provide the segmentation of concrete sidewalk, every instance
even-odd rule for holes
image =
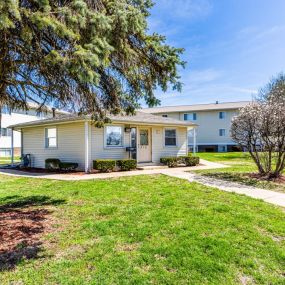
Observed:
[[[116,178],[130,176],[144,175],[159,174],[165,171],[176,172],[181,172],[199,170],[203,170],[219,168],[223,168],[228,167],[222,164],[215,163],[200,159],[200,165],[192,167],[168,168],[165,169],[165,167],[153,169],[139,170],[122,172],[100,173],[87,174],[83,173],[73,174],[66,173],[62,174],[44,173],[34,173],[21,171],[13,169],[0,169],[0,174],[19,177],[33,178],[48,179],[68,181],[79,181],[83,180],[104,179]]]
[[[223,191],[232,192],[245,195],[253,198],[260,199],[266,202],[279,206],[285,207],[285,194],[263,189],[247,186],[240,184],[198,175],[190,171],[211,169],[224,168],[229,167],[222,164],[210,162],[205,160],[200,160],[201,165],[193,167],[169,168],[130,171],[126,172],[99,173],[95,174],[52,174],[32,173],[15,170],[4,169],[0,169],[0,174],[18,177],[36,178],[69,181],[78,181],[100,179],[106,179],[123,177],[132,176],[145,175],[162,174],[173,177],[187,180],[190,182],[197,182],[207,186],[218,188]]]

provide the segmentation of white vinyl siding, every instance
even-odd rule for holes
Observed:
[[[23,129],[23,154],[31,154],[32,165],[33,167],[44,168],[45,166],[45,159],[50,158],[57,158],[65,162],[75,162],[79,163],[79,168],[84,170],[84,162],[85,160],[84,155],[85,151],[84,138],[84,123],[77,123],[59,124],[57,126],[57,148],[45,148],[45,127],[32,127]]]
[[[171,156],[182,156],[187,155],[187,128],[185,127],[180,127],[176,128],[176,146],[170,147],[165,147],[164,145],[164,127],[161,127],[155,126],[153,127],[152,128],[152,143],[152,161],[158,163],[160,162],[160,158],[162,157]],[[166,126],[165,128],[172,128]]]

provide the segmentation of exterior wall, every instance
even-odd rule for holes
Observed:
[[[1,125],[2,128],[6,128],[10,125],[14,125],[15,124],[28,122],[37,120],[52,116],[52,114],[50,113],[42,113],[39,117],[34,109],[28,111],[18,110],[12,111],[11,114],[2,114],[2,118]],[[11,136],[0,136],[0,157],[3,156],[4,152],[5,151],[1,152],[1,150],[5,150],[10,151],[11,149]],[[18,152],[14,154],[17,155],[19,154],[16,154],[21,152],[19,151],[18,151],[21,147],[21,136],[20,132],[14,131],[14,146],[17,151]]]
[[[23,135],[23,154],[31,154],[31,163],[32,167],[41,168],[45,168],[45,160],[48,158],[57,158],[64,162],[75,162],[79,163],[79,169],[84,170],[85,166],[85,127],[83,122],[60,124],[48,127],[57,127],[57,148],[45,148],[45,126],[31,127],[22,129]],[[124,132],[124,143],[123,147],[108,148],[104,146],[104,128],[97,128],[89,123],[89,146],[90,152],[89,159],[90,163],[89,167],[92,168],[93,159],[125,159],[129,158],[129,154],[126,150],[126,147],[130,146],[130,133]],[[152,161],[158,163],[163,156],[178,156],[187,154],[187,127],[177,127],[177,146],[171,147],[164,146],[164,127],[156,126],[144,126],[151,128],[152,140]],[[119,125],[125,127],[137,127],[133,125]]]
[[[23,154],[31,154],[32,167],[43,168],[45,167],[45,160],[48,158],[57,158],[65,162],[75,162],[79,163],[79,168],[84,169],[85,162],[84,125],[83,122],[74,123],[62,124],[56,125],[57,129],[57,148],[45,148],[45,126],[38,127],[34,127],[26,128],[22,130],[23,134]]]
[[[187,155],[187,128],[185,127],[180,128],[176,128],[177,144],[177,146],[164,146],[164,127],[153,127],[152,130],[153,143],[152,148],[153,162],[157,162],[156,163],[160,162],[160,158],[162,157],[171,156],[180,156]]]
[[[158,163],[161,157],[166,156],[178,156],[187,154],[187,127],[182,127],[177,128],[177,147],[164,147],[164,127],[156,126],[139,126],[142,127],[150,127],[152,130],[152,161]],[[91,162],[95,159],[125,159],[129,158],[129,154],[125,148],[130,146],[130,133],[124,133],[124,147],[116,147],[108,148],[104,147],[104,128],[97,128],[91,125]],[[119,125],[125,127],[136,127],[136,125]]]
[[[180,120],[184,120],[184,113],[197,113],[197,120],[192,121],[199,125],[196,132],[197,138],[197,146],[215,146],[218,152],[218,145],[223,145],[227,146],[236,145],[232,140],[230,136],[230,132],[231,122],[232,118],[237,114],[238,114],[238,110],[226,110],[220,109],[222,110],[208,111],[199,111],[168,113],[163,113],[168,115],[168,117],[177,118]],[[226,114],[225,119],[219,119],[219,112],[225,112]],[[189,135],[188,141],[189,145],[193,145],[193,136]],[[225,136],[219,136],[219,129],[225,129]],[[154,114],[157,115],[162,116],[162,113],[160,114]],[[230,149],[229,147],[226,148]]]

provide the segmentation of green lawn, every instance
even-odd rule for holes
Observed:
[[[0,165],[4,165],[12,163],[11,162],[11,157],[0,157]],[[14,162],[19,162],[20,160],[20,158],[19,157],[15,157]]]
[[[15,243],[19,238],[20,242],[0,256],[0,284],[155,284],[215,284],[220,285],[247,284],[285,284],[285,210],[261,201],[238,195],[221,191],[194,183],[161,175],[131,177],[107,180],[72,182],[19,178],[0,176],[0,233],[0,237]],[[19,259],[23,255],[27,255],[30,259]],[[15,224],[20,220],[20,225]],[[2,240],[0,247],[4,244]]]
[[[257,173],[257,168],[248,153],[238,152],[232,152],[228,153],[199,153],[197,154],[200,158],[214,162],[218,162],[229,166],[231,167],[226,168],[197,171],[197,172],[203,175],[225,180],[237,182],[252,186],[261,188],[268,189],[280,192],[285,193],[285,184],[278,183],[270,181],[261,180],[250,177],[249,174],[253,173]]]

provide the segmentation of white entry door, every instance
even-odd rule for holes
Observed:
[[[138,141],[137,154],[137,158],[138,162],[150,162],[152,161],[151,144],[151,129],[149,128],[138,128]]]

